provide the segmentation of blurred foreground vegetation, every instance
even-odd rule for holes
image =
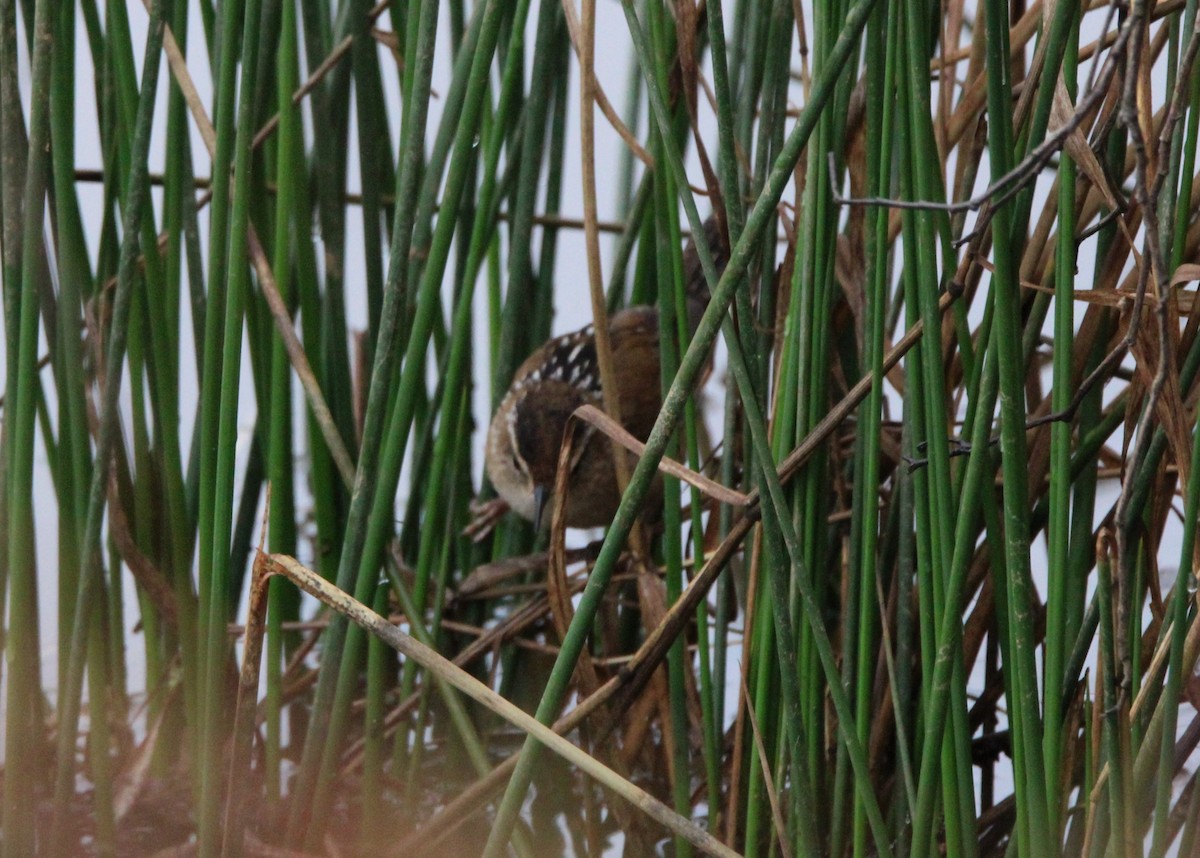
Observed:
[[[1196,153],[1200,112],[1197,0],[674,2],[358,0],[154,0],[141,4],[0,0],[0,191],[4,334],[0,589],[4,612],[3,855],[177,854],[682,855],[725,848],[749,855],[1187,855],[1200,848],[1197,548],[1197,218]],[[482,487],[475,389],[497,402],[518,363],[551,333],[556,301],[602,309],[657,301],[667,321],[683,303],[680,247],[712,211],[729,239],[732,260],[719,278],[703,241],[700,255],[714,298],[692,343],[684,326],[663,325],[664,411],[604,541],[538,535],[511,515],[479,540],[465,534]],[[469,673],[455,673],[393,634],[408,657],[294,587],[288,556],[335,585]],[[666,478],[660,530],[632,534],[658,458],[666,454],[743,495],[718,497]],[[542,749],[485,686],[556,728],[612,772]],[[718,340],[717,371],[692,395]]]

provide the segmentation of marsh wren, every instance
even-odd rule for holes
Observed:
[[[486,472],[497,492],[513,511],[540,526],[544,518],[542,514],[552,491],[567,418],[582,404],[603,405],[593,326],[589,327],[548,340],[520,365],[490,424],[485,451]],[[607,319],[621,422],[629,432],[644,442],[653,426],[661,406],[661,381],[659,357],[659,315],[656,306],[635,306],[618,311]],[[573,447],[565,525],[580,528],[603,526],[611,521],[620,501],[611,446],[590,425],[582,427]],[[694,332],[708,302],[709,292],[693,241],[688,241],[683,260],[689,329]],[[719,271],[727,259],[726,243],[715,218],[705,222],[705,233]]]

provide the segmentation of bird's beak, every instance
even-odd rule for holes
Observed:
[[[549,498],[549,489],[544,485],[539,484],[534,486],[534,517],[533,524],[535,532],[540,531],[546,504]]]

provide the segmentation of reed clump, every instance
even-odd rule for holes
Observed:
[[[1197,544],[1200,441],[1196,420],[1200,80],[1197,2],[649,0],[396,0],[95,3],[0,0],[0,261],[4,302],[0,554],[4,739],[0,849],[4,856],[180,854],[685,855],[1188,855],[1200,848]],[[496,506],[480,460],[481,435],[519,364],[584,305],[578,324],[639,304],[658,311],[662,406],[652,432],[616,463],[624,498],[603,531],[535,530]],[[597,411],[580,413],[571,444],[607,444],[616,426]],[[711,296],[699,324],[687,318],[688,281],[703,277]],[[622,358],[597,341],[598,379]]]

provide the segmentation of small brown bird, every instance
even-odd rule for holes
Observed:
[[[500,496],[515,512],[541,526],[542,513],[553,489],[559,453],[569,416],[582,404],[603,405],[593,326],[548,340],[520,365],[490,424],[485,455],[486,473]],[[633,435],[645,441],[661,408],[658,308],[648,306],[634,306],[615,313],[608,320],[614,372],[623,426]],[[600,527],[611,521],[620,500],[610,445],[589,426],[582,427],[573,451],[566,514],[567,527]],[[683,256],[690,329],[694,331],[708,302],[709,293],[693,242],[689,241]],[[719,270],[723,269],[727,257],[726,244],[715,219],[710,217],[704,229]]]

